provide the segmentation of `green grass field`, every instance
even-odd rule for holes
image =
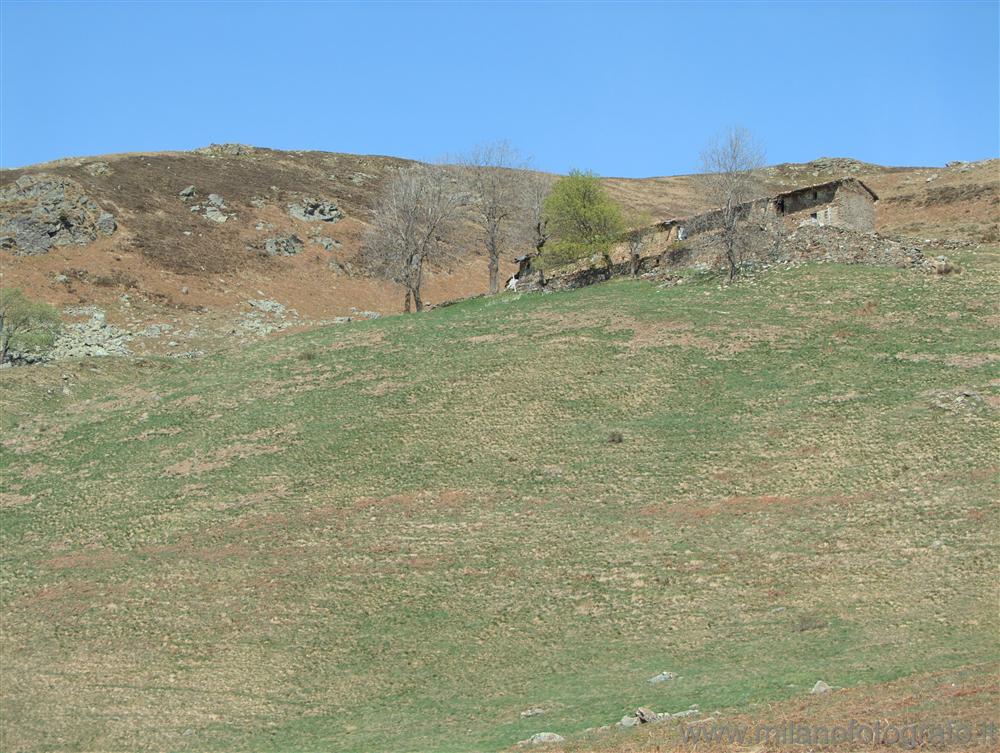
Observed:
[[[785,269],[724,289],[717,278],[693,278],[675,287],[619,281],[572,292],[484,298],[433,311],[276,338],[242,352],[196,361],[93,362],[3,371],[2,750],[492,751],[544,730],[572,737],[645,704],[661,711],[739,709],[804,696],[817,679],[850,689],[958,667],[995,667],[1000,651],[996,627],[1000,376],[999,254],[957,254],[964,273],[943,278],[897,269],[816,265]],[[653,687],[646,680],[664,669],[681,677]],[[521,719],[521,710],[544,707],[545,716]]]

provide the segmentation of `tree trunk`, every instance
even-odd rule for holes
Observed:
[[[411,313],[411,292],[409,287],[407,287],[406,290],[404,306],[404,313]]]
[[[420,313],[423,309],[423,303],[420,294],[419,287],[415,287],[412,292],[414,303],[415,311]]]
[[[499,276],[499,253],[495,250],[490,250],[489,257],[489,295],[493,295],[497,294],[499,287],[498,274]]]

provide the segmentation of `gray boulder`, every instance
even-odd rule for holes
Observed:
[[[216,206],[210,206],[204,209],[204,217],[209,220],[218,223],[225,223],[229,217]]]
[[[100,214],[96,223],[97,232],[103,235],[111,235],[117,229],[117,225],[113,215],[105,211]]]
[[[564,737],[555,733],[549,732],[541,732],[533,735],[528,739],[520,741],[517,745],[532,745],[552,743],[560,743],[565,741]]]
[[[664,671],[647,680],[651,684],[657,684],[669,681],[674,679],[678,676],[674,672]]]
[[[645,724],[654,723],[660,719],[659,715],[651,709],[644,707],[640,707],[636,712],[635,716],[641,724]]]
[[[196,195],[196,190],[194,185],[189,185],[180,191],[179,194],[180,197],[185,200],[192,198]]]
[[[305,198],[296,203],[288,205],[289,215],[296,219],[309,222],[320,221],[334,223],[342,219],[344,215],[335,203],[311,198]]]

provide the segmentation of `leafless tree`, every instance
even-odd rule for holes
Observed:
[[[718,208],[718,224],[729,269],[730,279],[735,279],[745,258],[748,243],[744,229],[753,208],[750,202],[762,194],[762,183],[759,172],[765,163],[764,150],[746,129],[733,127],[706,148],[701,155],[710,199]]]
[[[526,161],[506,140],[478,146],[459,160],[470,195],[470,214],[482,232],[482,238],[488,255],[489,287],[490,296],[499,291],[499,264],[502,251],[511,239],[515,231],[515,225],[523,210],[527,184]]]
[[[540,254],[550,236],[544,212],[544,202],[551,188],[552,180],[550,176],[539,173],[528,173],[526,177],[526,184],[524,196],[525,202],[525,222],[523,226],[528,235],[536,256]]]
[[[422,165],[402,168],[393,176],[376,206],[374,219],[363,238],[363,255],[366,266],[376,275],[401,285],[405,291],[404,312],[411,312],[411,306],[417,311],[424,309],[420,291],[423,279],[423,264],[441,253],[444,239],[451,228],[461,205],[454,177],[443,167]]]

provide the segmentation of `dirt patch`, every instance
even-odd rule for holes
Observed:
[[[6,510],[13,509],[29,504],[35,499],[34,495],[27,495],[15,493],[8,491],[0,491],[0,509]]]

